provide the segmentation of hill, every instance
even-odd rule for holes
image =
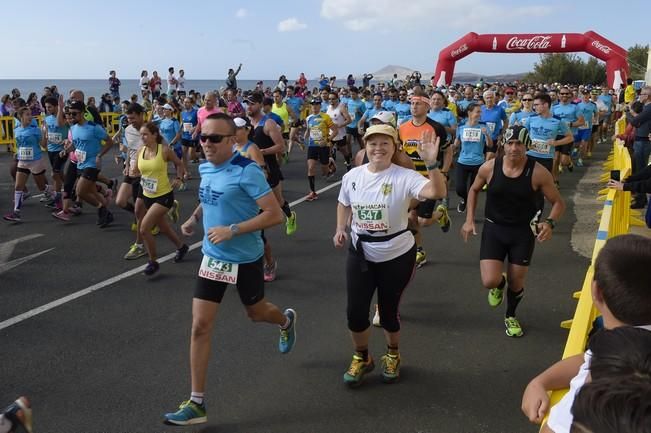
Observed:
[[[483,75],[467,72],[456,72],[453,78],[454,82],[459,82],[463,83],[470,82],[475,82],[482,78],[488,82],[508,82],[520,80],[527,74],[525,73],[508,74],[490,75]],[[396,73],[400,79],[404,79],[406,75],[411,75],[415,70],[407,67],[396,65],[388,65],[373,73],[375,80],[382,80],[380,81],[390,80]],[[425,72],[421,71],[422,77],[427,80],[434,75],[434,72]]]

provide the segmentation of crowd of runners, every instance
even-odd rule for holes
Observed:
[[[19,93],[9,97],[17,147],[11,173],[15,181],[13,207],[3,218],[12,223],[30,222],[22,204],[38,190],[40,200],[62,224],[93,208],[100,229],[110,226],[116,217],[130,219],[135,243],[125,248],[124,260],[147,257],[146,276],[159,272],[156,234],[163,233],[176,247],[174,261],[182,261],[188,250],[183,237],[192,235],[198,225],[203,227],[202,260],[194,293],[191,344],[191,393],[177,411],[165,414],[166,423],[182,425],[206,422],[204,394],[213,325],[227,285],[235,285],[251,320],[279,325],[279,352],[288,354],[295,344],[297,312],[290,308],[282,310],[264,298],[264,284],[276,280],[277,261],[263,231],[284,222],[287,236],[295,234],[299,219],[283,195],[283,165],[290,159],[305,158],[306,201],[318,200],[317,185],[336,181],[338,170],[344,173],[336,206],[337,224],[332,240],[336,248],[346,247],[347,320],[353,344],[353,357],[342,381],[355,388],[375,366],[368,346],[371,324],[383,328],[387,348],[381,359],[381,378],[389,384],[400,379],[400,299],[415,270],[428,263],[422,240],[437,226],[447,237],[454,219],[464,241],[477,233],[475,225],[480,194],[486,194],[480,253],[480,273],[490,307],[497,308],[506,297],[505,332],[511,338],[525,334],[515,312],[522,299],[535,244],[549,239],[566,206],[558,188],[564,171],[579,169],[591,158],[594,147],[611,139],[613,122],[624,108],[615,89],[588,85],[574,86],[526,83],[461,85],[437,88],[412,75],[409,80],[372,83],[367,75],[361,88],[351,82],[336,88],[324,75],[317,88],[308,89],[303,75],[292,86],[283,75],[274,89],[238,90],[236,77],[241,67],[229,71],[228,88],[203,94],[174,87],[150,100],[151,80],[140,95],[121,103],[120,129],[107,131],[99,113],[79,89],[63,95],[50,94],[43,101],[46,115],[40,120]],[[179,227],[179,203],[174,192],[195,189],[200,204]],[[102,165],[117,163],[124,174],[122,179],[104,177]],[[112,98],[119,85],[111,73]],[[13,406],[16,411],[25,406],[24,401]],[[31,174],[36,186],[27,185]]]

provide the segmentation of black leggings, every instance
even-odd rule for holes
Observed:
[[[72,161],[68,161],[67,165],[65,169],[64,180],[64,198],[68,198],[73,199],[74,193],[74,189],[78,176],[77,164],[73,163]]]
[[[415,269],[416,251],[415,243],[411,249],[404,254],[392,260],[380,263],[368,262],[368,269],[365,273],[361,271],[359,256],[353,251],[349,251],[346,268],[347,284],[347,293],[348,303],[347,307],[348,329],[353,332],[363,332],[370,326],[369,315],[371,302],[376,288],[378,292],[378,303],[381,325],[387,332],[396,332],[400,331],[399,306],[402,293],[411,280]]]
[[[455,170],[455,178],[456,192],[459,197],[465,201],[467,201],[469,187],[473,184],[476,176],[479,169],[480,165],[475,166],[462,164],[457,162]]]

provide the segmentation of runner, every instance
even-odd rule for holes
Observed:
[[[600,141],[606,141],[607,135],[608,130],[611,122],[611,118],[613,110],[615,104],[612,93],[608,88],[604,86],[601,90],[601,94],[598,98],[603,104],[605,108],[601,114],[600,112]]]
[[[559,92],[560,98],[560,103],[552,107],[551,111],[554,116],[564,121],[570,129],[573,137],[577,137],[577,127],[584,125],[584,118],[578,110],[576,105],[571,102],[572,93],[568,87],[562,87]],[[570,142],[566,145],[556,147],[552,172],[556,180],[558,180],[558,174],[561,171],[560,166],[566,166],[572,172],[573,166],[572,160],[570,156],[573,151],[574,144]]]
[[[301,114],[304,102],[302,98],[296,96],[295,87],[289,84],[286,89],[286,93],[285,104],[291,109],[290,111],[294,113],[293,121],[290,126],[288,144],[288,155],[291,151],[295,142],[303,151],[305,147],[299,140],[299,130],[301,126]]]
[[[400,89],[398,95],[398,103],[394,106],[394,110],[396,114],[397,120],[397,125],[399,126],[411,118],[411,104],[407,101],[407,97],[408,93],[405,89]]]
[[[142,200],[147,212],[138,221],[138,231],[144,241],[149,258],[148,263],[144,271],[144,275],[152,275],[159,270],[159,266],[155,239],[151,231],[156,226],[174,243],[177,249],[174,259],[175,263],[181,261],[188,251],[188,246],[182,242],[168,222],[167,217],[168,212],[172,211],[174,222],[178,221],[178,213],[179,203],[174,198],[173,188],[183,179],[183,164],[172,148],[163,144],[163,138],[157,126],[151,121],[141,126],[140,133],[143,145],[138,152],[137,169],[141,176],[138,200]],[[172,162],[176,168],[177,179],[170,185],[167,172],[168,162]]]
[[[3,216],[5,220],[18,223],[22,222],[21,209],[23,202],[26,183],[30,174],[32,174],[39,190],[44,193],[49,193],[50,189],[45,175],[47,168],[45,160],[42,156],[42,148],[44,148],[47,142],[47,136],[44,136],[38,126],[32,124],[33,119],[30,108],[25,106],[20,108],[16,113],[20,121],[20,125],[14,129],[14,136],[16,141],[17,169],[14,192],[14,207],[13,211]]]
[[[578,127],[575,139],[579,146],[578,157],[576,164],[579,168],[583,166],[583,159],[587,154],[588,150],[588,143],[591,139],[592,133],[592,124],[598,124],[598,110],[596,105],[590,98],[590,92],[587,88],[582,91],[582,101],[577,104],[577,110],[584,119],[584,124]]]
[[[348,112],[352,120],[346,127],[346,136],[348,148],[352,150],[353,140],[356,141],[360,149],[363,148],[363,143],[360,137],[357,126],[366,109],[364,102],[359,97],[359,89],[353,85],[349,90],[350,92],[350,96],[346,103]]]
[[[515,97],[515,92],[513,88],[508,87],[505,89],[504,98],[497,105],[503,108],[508,117],[509,117],[514,113],[520,110],[522,105],[520,101]]]
[[[522,109],[511,114],[509,120],[509,125],[518,125],[522,126],[522,120],[537,113],[533,109],[533,96],[529,93],[525,93],[522,97]]]
[[[0,433],[12,433],[20,431],[21,426],[27,433],[32,433],[32,411],[30,402],[24,395],[15,400],[12,404],[5,408],[0,413]]]
[[[352,119],[348,112],[347,104],[340,102],[338,94],[334,91],[330,91],[328,97],[329,106],[326,113],[337,128],[337,133],[332,140],[332,149],[333,155],[338,149],[343,156],[347,172],[352,168],[352,149],[346,139],[346,125],[351,123]]]
[[[404,152],[412,159],[416,171],[425,176],[429,175],[425,163],[418,153],[419,146],[425,133],[429,134],[434,133],[436,137],[442,137],[441,150],[436,154],[441,163],[446,149],[445,137],[447,133],[442,125],[427,116],[430,106],[430,100],[422,89],[416,88],[411,99],[411,108],[412,118],[399,126],[399,136]],[[415,235],[417,248],[416,257],[416,265],[421,268],[426,262],[426,252],[422,246],[422,234],[420,228],[431,225],[434,221],[438,221],[443,232],[449,231],[450,221],[446,207],[442,205],[437,206],[436,201],[427,199],[419,203],[417,207],[411,216],[412,223],[416,231]]]
[[[509,124],[507,115],[503,108],[495,105],[495,92],[491,90],[488,90],[483,93],[485,104],[481,106],[482,113],[481,116],[480,121],[486,123],[488,131],[491,135],[492,140],[495,146],[500,142],[499,138],[502,131],[507,128]],[[486,147],[486,159],[489,160],[493,158],[497,149]]]
[[[44,119],[44,126],[43,130],[44,134],[47,138],[47,149],[50,162],[52,169],[52,176],[54,183],[54,196],[52,201],[47,205],[55,208],[57,212],[62,210],[63,169],[67,159],[67,154],[63,153],[63,140],[68,136],[68,127],[65,120],[64,111],[64,103],[63,96],[60,95],[58,100],[51,96],[45,99],[45,103],[46,115]]]
[[[161,134],[167,143],[174,151],[177,157],[181,160],[183,152],[182,153],[181,137],[182,133],[180,124],[177,118],[173,117],[175,109],[169,104],[163,104],[163,118],[160,123],[159,128]]]
[[[447,134],[443,148],[443,163],[441,171],[449,180],[449,171],[452,165],[453,157],[453,150],[451,144],[456,136],[457,124],[456,116],[448,107],[448,102],[446,97],[443,92],[436,90],[431,93],[431,108],[428,114],[428,117],[442,125],[445,129]],[[445,214],[447,212],[449,197],[446,194],[441,203],[441,213],[445,207]]]
[[[181,113],[182,130],[181,141],[183,153],[182,154],[182,160],[184,167],[185,178],[182,180],[184,181],[179,188],[179,191],[185,190],[187,187],[186,181],[192,178],[189,171],[188,161],[192,161],[196,159],[196,150],[198,146],[198,141],[193,136],[198,124],[198,111],[194,106],[194,100],[190,97],[185,97],[184,102],[183,109]]]
[[[282,132],[282,137],[288,150],[284,154],[285,164],[289,158],[290,145],[289,141],[290,125],[294,124],[298,118],[298,116],[288,104],[283,101],[283,93],[279,88],[273,91],[273,98],[274,102],[270,111],[282,119],[282,124],[281,128]]]
[[[307,154],[307,172],[310,192],[307,196],[306,200],[311,201],[319,199],[315,189],[315,181],[317,161],[321,164],[322,177],[327,178],[329,173],[330,145],[336,138],[339,132],[337,127],[328,114],[320,112],[321,102],[321,98],[313,98],[310,103],[312,111],[306,120],[307,127],[304,141],[308,143]]]
[[[464,88],[464,98],[456,102],[456,104],[459,110],[459,118],[467,118],[468,116],[467,111],[468,107],[471,103],[476,102],[474,99],[474,90],[471,85]]]
[[[480,251],[480,267],[482,283],[489,290],[488,301],[491,308],[502,304],[504,287],[508,284],[506,313],[504,321],[507,337],[521,337],[524,333],[516,315],[516,309],[523,297],[526,277],[536,241],[542,242],[550,239],[556,223],[565,210],[565,205],[554,183],[551,173],[525,153],[531,142],[527,128],[513,125],[505,130],[502,145],[505,155],[487,161],[480,167],[469,193],[466,220],[461,230],[461,235],[466,242],[471,234],[476,236],[475,217],[478,196],[484,185],[488,185],[486,196],[485,215]],[[542,193],[553,205],[548,217],[541,222],[537,196]],[[509,262],[505,275],[503,271],[506,257]]]
[[[233,137],[236,133],[236,127],[232,119],[226,114],[213,114],[205,121],[201,139],[207,162],[200,166],[201,182],[199,197],[201,202],[191,216],[182,226],[183,234],[191,236],[198,221],[203,218],[204,235],[202,251],[203,257],[193,299],[193,318],[190,350],[192,390],[189,400],[183,402],[177,412],[164,415],[166,423],[177,425],[188,425],[206,422],[205,388],[208,365],[211,352],[212,331],[219,307],[228,284],[235,284],[250,320],[280,325],[279,351],[288,354],[296,342],[296,313],[290,307],[283,312],[265,299],[262,263],[263,247],[259,230],[282,223],[282,213],[258,165],[233,152]]]
[[[63,181],[63,197],[62,209],[53,211],[52,216],[58,219],[66,222],[70,220],[71,216],[75,215],[77,216],[81,214],[81,203],[74,203],[78,199],[75,194],[75,187],[78,177],[77,162],[72,144],[72,135],[70,129],[74,123],[70,111],[69,106],[64,106],[64,114],[68,131],[67,136],[63,141],[63,149],[60,154],[60,157],[69,160],[65,167]]]
[[[387,353],[381,358],[383,366],[382,378],[387,384],[399,380],[400,368],[399,340],[400,334],[399,303],[403,292],[414,273],[416,247],[412,233],[408,229],[408,212],[412,198],[420,200],[442,198],[445,192],[444,178],[439,171],[438,153],[440,140],[432,131],[423,134],[417,150],[422,157],[429,175],[429,180],[411,170],[392,164],[392,159],[398,148],[398,138],[395,129],[388,125],[374,125],[369,127],[364,136],[366,150],[369,156],[369,163],[353,169],[344,176],[337,206],[337,226],[333,241],[336,248],[343,248],[347,242],[348,236],[346,230],[352,216],[351,241],[346,267],[348,302],[347,310],[348,326],[353,342],[355,352],[350,365],[344,376],[344,383],[352,387],[360,386],[365,375],[374,369],[374,362],[369,353],[368,344],[370,333],[369,310],[374,291],[378,291],[379,313],[387,344]]]
[[[368,126],[370,119],[378,112],[383,110],[382,105],[383,99],[381,93],[377,93],[373,95],[372,101],[372,105],[369,109],[367,103],[367,108],[363,115],[357,124],[358,132],[360,136],[364,135],[364,131]]]

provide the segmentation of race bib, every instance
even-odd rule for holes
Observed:
[[[375,231],[386,231],[390,229],[388,210],[388,205],[383,203],[378,203],[376,204],[353,204],[352,209],[353,223],[358,230]]]
[[[193,123],[185,122],[183,124],[183,132],[189,133],[192,132],[193,125],[191,124]]]
[[[323,139],[323,133],[321,129],[319,128],[310,128],[310,137],[314,142],[319,143],[324,140]]]
[[[550,147],[551,147],[547,142],[547,140],[536,139],[532,139],[531,147],[531,151],[532,150],[539,153],[548,154],[550,153]]]
[[[78,162],[83,164],[86,160],[86,151],[85,151],[77,149],[75,151],[75,155]]]
[[[154,178],[141,177],[141,179],[140,183],[142,188],[145,193],[150,194],[154,194],[157,192],[157,188],[158,180]]]
[[[60,133],[48,132],[48,142],[54,144],[58,144],[62,143],[63,139],[62,134]]]
[[[463,132],[462,133],[462,141],[467,142],[480,142],[481,138],[481,129],[477,128],[464,128]]]
[[[486,122],[487,128],[488,131],[490,135],[493,135],[494,131],[495,131],[496,123],[492,122]]]
[[[218,260],[204,255],[201,265],[198,272],[199,277],[215,281],[225,282],[229,284],[236,284],[238,277],[238,263],[230,263]]]
[[[34,149],[31,147],[19,147],[18,150],[18,159],[22,161],[30,161],[34,159]]]

